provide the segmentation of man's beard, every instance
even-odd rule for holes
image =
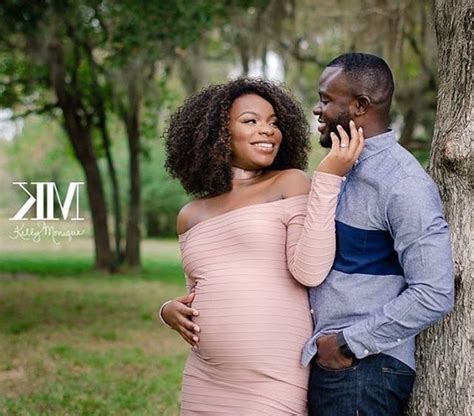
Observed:
[[[348,135],[350,139],[349,123],[351,118],[349,112],[347,112],[339,115],[336,119],[330,120],[325,119],[326,124],[326,128],[324,134],[321,134],[320,139],[320,143],[323,148],[331,148],[332,144],[332,141],[329,133],[333,132],[340,138],[337,129],[337,125],[341,125]]]

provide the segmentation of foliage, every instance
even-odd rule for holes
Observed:
[[[84,181],[84,177],[74,156],[70,145],[65,136],[64,132],[54,118],[48,117],[30,116],[20,134],[17,135],[13,141],[2,143],[7,157],[7,167],[13,180],[26,182],[45,181],[52,181],[56,183],[60,192],[66,189],[70,181]],[[13,203],[17,206],[17,201],[13,200],[16,194],[12,193],[10,198],[5,201],[6,206]],[[85,198],[80,198],[81,210],[86,209]]]
[[[139,267],[140,183],[140,116],[145,96],[161,85],[152,81],[168,73],[166,60],[173,54],[176,48],[183,48],[198,39],[201,30],[208,28],[214,17],[222,13],[222,7],[217,3],[204,0],[198,3],[165,0],[158,2],[121,0],[47,1],[18,3],[8,0],[0,4],[0,67],[0,105],[23,110],[22,116],[32,113],[50,113],[60,108],[65,130],[85,174],[95,241],[96,268],[115,270],[123,258],[132,267]],[[128,199],[127,240],[124,256],[120,247],[122,223],[118,182],[113,157],[107,119],[110,112],[116,112],[124,124],[129,150]],[[105,157],[112,190],[111,204],[115,235],[115,257],[110,250],[106,202],[104,196],[102,175],[97,167],[97,157]]]
[[[326,62],[343,51],[360,50],[380,54],[390,63],[396,77],[396,95],[392,113],[393,126],[401,135],[401,141],[425,163],[433,128],[436,93],[436,42],[432,26],[432,11],[429,3],[411,0],[391,3],[379,0],[365,0],[361,3],[339,0],[330,9],[321,2],[278,0],[216,2],[204,0],[197,2],[176,1],[86,0],[78,2],[23,2],[5,0],[0,7],[0,106],[15,107],[19,113],[46,112],[60,120],[62,115],[55,110],[56,100],[50,89],[47,45],[55,31],[59,33],[66,51],[65,57],[71,89],[76,86],[85,114],[95,122],[98,116],[95,110],[97,97],[103,97],[112,144],[111,148],[120,183],[122,209],[126,210],[128,195],[128,155],[125,126],[119,127],[121,114],[130,110],[130,86],[142,99],[139,110],[142,165],[142,227],[147,235],[173,235],[176,214],[187,199],[178,183],[169,179],[164,171],[162,147],[156,138],[166,125],[167,115],[188,95],[211,82],[221,82],[231,75],[254,74],[257,66],[262,76],[275,76],[286,83],[303,103],[311,120],[310,110],[318,100],[317,80]],[[68,149],[52,144],[63,139],[55,126],[50,145],[41,137],[33,150],[46,153],[37,167],[26,163],[27,146],[10,155],[16,171],[28,176],[67,178],[66,169],[54,154]],[[103,159],[105,155],[99,132],[95,127],[93,141],[97,156]],[[20,138],[24,143],[35,140],[34,131],[37,121],[26,120],[25,134],[31,134],[30,139]],[[311,159],[313,168],[322,155],[316,144]],[[64,18],[61,24],[55,23],[53,11]],[[107,182],[108,201],[112,200],[112,190]],[[107,173],[106,164],[101,162],[102,175]],[[74,39],[80,39],[79,47],[74,47]],[[272,65],[280,71],[272,74]],[[271,56],[278,60],[271,64]],[[50,123],[45,115],[44,124]]]
[[[188,200],[188,198],[178,181],[170,178],[164,168],[164,162],[165,158],[162,140],[155,141],[150,154],[150,158],[144,163],[143,170],[143,203],[145,227],[148,235],[152,237],[163,236],[172,236],[176,235],[176,217],[177,213]]]

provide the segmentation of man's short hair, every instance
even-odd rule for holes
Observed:
[[[362,93],[369,96],[374,104],[390,103],[394,90],[394,84],[392,72],[386,62],[381,58],[375,55],[364,53],[347,53],[337,57],[330,62],[326,67],[334,67],[341,68],[346,75],[355,83],[353,89],[356,95]]]

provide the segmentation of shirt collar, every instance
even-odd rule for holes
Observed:
[[[395,134],[391,129],[385,133],[370,137],[365,140],[364,148],[359,158],[359,162],[386,149],[394,145],[397,141]]]

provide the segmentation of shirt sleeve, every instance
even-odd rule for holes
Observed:
[[[394,247],[397,252],[407,286],[398,296],[367,318],[343,330],[343,334],[348,345],[357,358],[385,351],[398,345],[408,338],[416,335],[423,329],[437,321],[452,309],[454,301],[454,283],[451,248],[448,226],[443,217],[441,201],[435,183],[427,178],[409,177],[392,187],[385,204],[385,218],[386,224],[394,240]]]
[[[306,286],[314,287],[320,284],[325,279],[331,268],[334,260],[336,243],[335,238],[335,211],[342,178],[331,174],[315,172],[313,178],[307,204],[297,209],[286,203],[285,208],[285,220],[287,227],[287,240],[286,247],[288,268],[296,280]]]

